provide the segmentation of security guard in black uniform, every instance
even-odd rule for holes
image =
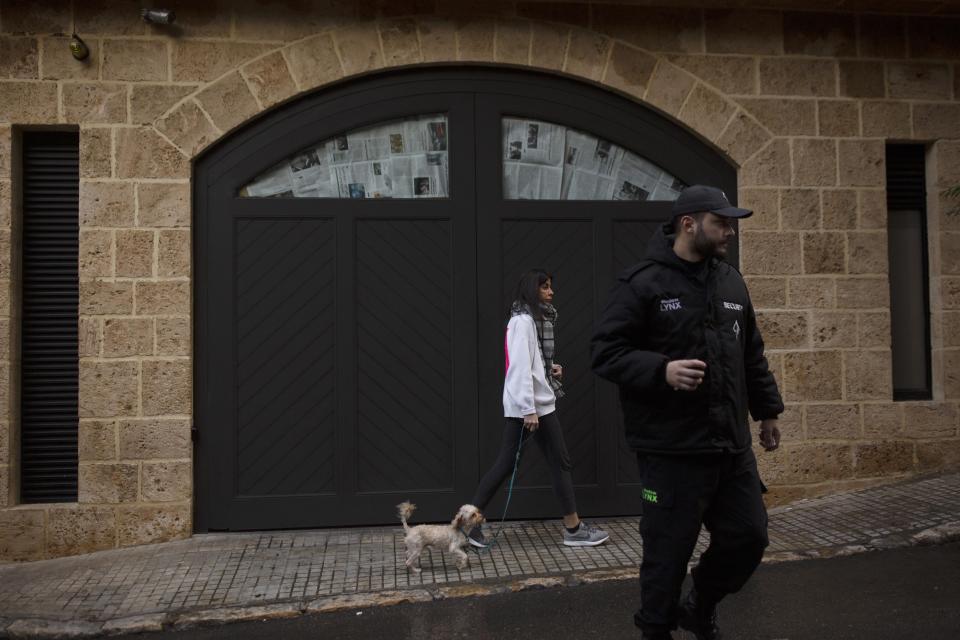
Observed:
[[[766,511],[761,496],[762,487],[751,442],[747,411],[760,424],[760,443],[768,451],[778,448],[780,436],[776,421],[784,406],[768,364],[745,282],[737,270],[722,260],[735,233],[732,219],[748,217],[753,212],[731,206],[722,190],[699,185],[686,188],[673,205],[673,218],[653,235],[645,259],[622,274],[592,337],[594,372],[619,385],[627,442],[636,451],[642,482],[643,516],[639,525],[644,547],[641,568],[641,606],[633,618],[647,639],[666,639],[678,625],[693,632],[699,640],[720,638],[715,606],[725,595],[737,592],[755,571],[768,544]],[[702,525],[710,532],[710,544],[692,572],[694,587],[681,604],[681,586]]]

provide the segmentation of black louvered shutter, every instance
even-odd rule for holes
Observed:
[[[78,330],[79,138],[76,132],[24,132],[23,137],[23,197],[21,377],[21,503],[76,502],[78,489]]]

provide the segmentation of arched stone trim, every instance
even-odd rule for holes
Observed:
[[[247,120],[279,104],[340,81],[369,73],[426,64],[451,63],[493,63],[556,73],[598,84],[657,110],[674,119],[725,154],[741,168],[769,145],[776,136],[746,109],[697,76],[663,57],[591,30],[560,24],[521,19],[489,19],[465,20],[432,16],[347,24],[259,54],[181,99],[153,123],[154,130],[189,160]],[[747,175],[749,184],[764,184],[759,166]]]

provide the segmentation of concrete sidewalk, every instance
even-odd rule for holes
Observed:
[[[446,556],[433,551],[422,556],[422,574],[409,573],[403,566],[403,547],[400,527],[260,533],[198,535],[184,541],[100,552],[77,557],[0,566],[0,637],[84,637],[177,628],[231,621],[295,616],[305,613],[514,591],[636,577],[640,546],[636,517],[600,521],[612,536],[607,544],[590,550],[561,547],[559,522],[510,522],[490,553],[471,554],[470,567],[460,572]],[[840,555],[960,538],[960,474],[950,474],[804,501],[770,510],[770,545],[765,562]]]

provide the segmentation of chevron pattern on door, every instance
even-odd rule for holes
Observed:
[[[590,368],[590,339],[593,325],[594,291],[594,267],[592,259],[592,220],[507,220],[502,223],[502,249],[503,299],[504,311],[508,308],[519,278],[528,268],[541,267],[554,275],[555,305],[558,310],[556,361],[564,366],[564,396],[558,403],[557,408],[573,466],[574,484],[588,485],[597,483],[598,440],[595,419],[595,380]],[[542,455],[538,452],[523,457],[518,477],[518,485],[524,487],[551,487],[550,475]]]
[[[457,422],[453,409],[453,378],[452,307],[453,299],[452,236],[450,220],[365,220],[356,222],[356,298],[358,374],[356,472],[358,492],[447,490],[452,487],[454,475],[454,431]]]
[[[334,467],[336,413],[334,368],[335,320],[335,224],[327,220],[287,219],[239,219],[235,225],[236,270],[235,275],[235,335],[237,407],[237,494],[250,496],[312,494],[335,492]]]

